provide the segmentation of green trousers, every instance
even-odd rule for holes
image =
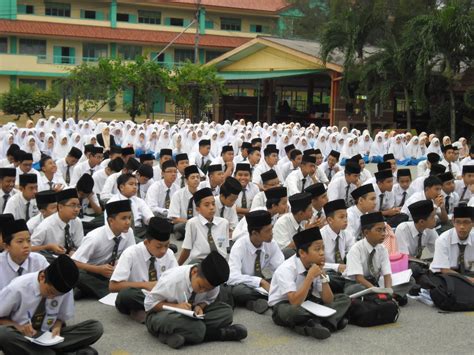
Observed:
[[[326,318],[321,318],[309,312],[300,306],[292,305],[287,301],[280,302],[273,307],[272,318],[275,324],[293,329],[295,326],[304,325],[308,320],[313,319],[319,320],[323,325],[328,324],[335,330],[339,321],[344,317],[350,306],[351,302],[350,298],[343,294],[336,294],[332,303],[324,305],[337,311],[336,313],[330,317]]]
[[[93,320],[88,320],[74,325],[63,327],[60,333],[61,336],[65,338],[64,342],[50,347],[45,347],[34,344],[29,341],[19,332],[15,328],[7,326],[0,326],[0,349],[7,355],[21,355],[25,354],[46,355],[70,352],[74,352],[78,350],[89,346],[95,343],[103,334],[103,326],[99,321]]]
[[[169,335],[172,334],[178,334],[184,337],[186,343],[191,344],[198,344],[206,341],[219,340],[220,334],[220,329],[231,325],[233,321],[233,312],[230,306],[221,302],[214,302],[206,307],[204,320],[200,320],[191,318],[172,311],[164,311],[148,313],[145,324],[148,330],[152,335],[157,336],[161,333]]]
[[[261,294],[254,289],[243,284],[239,284],[231,287],[231,293],[233,301],[236,306],[245,306],[248,301],[254,301],[260,299],[267,299],[267,297]]]
[[[83,270],[79,270],[79,281],[76,287],[83,292],[85,297],[100,299],[110,293],[108,288],[109,284],[109,279],[101,275],[87,272]]]
[[[129,314],[133,311],[137,311],[144,310],[144,302],[145,296],[140,288],[127,288],[122,290],[118,293],[115,305],[118,311],[124,314]]]

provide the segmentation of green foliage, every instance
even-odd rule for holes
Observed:
[[[13,88],[7,93],[2,94],[0,97],[0,108],[7,114],[17,115],[18,117],[25,113],[29,118],[37,113],[41,113],[42,117],[45,117],[45,110],[54,107],[59,103],[60,97],[55,90],[42,90],[30,85],[21,85],[17,88]]]

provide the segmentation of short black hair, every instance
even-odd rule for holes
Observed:
[[[439,185],[442,186],[442,181],[436,176],[428,176],[424,181],[423,186],[424,184],[424,189]]]
[[[120,186],[126,183],[131,179],[134,178],[136,179],[136,176],[132,174],[128,173],[127,174],[123,174],[118,177],[117,180],[117,187],[119,191],[121,191]]]
[[[51,157],[47,155],[43,155],[45,156],[41,157],[39,164],[40,164],[40,169],[42,169],[45,165],[48,160],[52,160],[52,157]]]
[[[305,243],[301,245],[296,248],[296,254],[299,259],[300,256],[299,250],[304,250],[302,251],[308,252],[309,248],[312,244],[314,241],[314,240],[308,243]]]
[[[227,187],[226,187],[225,183],[221,185],[220,188],[219,194],[224,196],[224,198],[226,198],[235,193],[232,191]]]
[[[57,203],[56,202],[40,203],[37,202],[37,208],[40,210],[45,209],[47,208],[49,204],[53,203]]]
[[[258,232],[259,232],[266,226],[260,226],[256,227],[256,226],[253,227],[249,225],[247,225],[247,228],[250,236],[253,231]]]
[[[303,154],[300,150],[296,149],[295,149],[290,152],[290,160],[295,160],[298,155],[302,155]]]
[[[15,152],[19,150],[20,150],[20,148],[17,144],[13,143],[14,144],[11,144],[6,153],[6,156],[14,156]]]
[[[431,214],[432,212],[428,213],[430,214],[422,215],[414,216],[412,215],[413,222],[416,223],[417,223],[421,220],[427,220]]]
[[[266,200],[266,207],[267,209],[271,209],[273,206],[274,205],[278,205],[280,203],[281,199],[281,198],[271,198]]]

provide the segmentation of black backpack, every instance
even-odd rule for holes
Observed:
[[[432,273],[427,275],[431,285],[430,294],[432,300],[436,306],[442,310],[449,311],[474,311],[474,284],[464,276],[455,273],[443,274],[439,273],[435,274]]]
[[[363,327],[369,327],[391,323],[395,323],[399,316],[400,310],[398,305],[389,295],[383,294],[369,294],[360,298],[352,299],[352,304],[349,310],[349,323],[352,324]]]

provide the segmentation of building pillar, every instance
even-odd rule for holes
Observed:
[[[110,57],[114,59],[115,58],[117,58],[117,44],[115,43],[110,43]]]
[[[204,7],[201,7],[199,10],[199,20],[198,24],[199,26],[199,32],[202,36],[203,35],[205,34],[206,24],[205,26],[206,18],[206,11]]]
[[[12,54],[17,54],[17,37],[15,36],[10,36],[9,41],[9,53]]]
[[[329,111],[330,124],[331,126],[335,125],[336,119],[336,110],[337,96],[339,93],[340,78],[337,73],[333,72],[331,72],[330,77],[331,81],[330,94],[330,113]]]
[[[17,86],[17,75],[10,75],[10,86],[11,90],[12,88],[16,88]]]
[[[116,0],[112,0],[111,2],[110,9],[110,21],[112,29],[117,27],[117,2]]]

